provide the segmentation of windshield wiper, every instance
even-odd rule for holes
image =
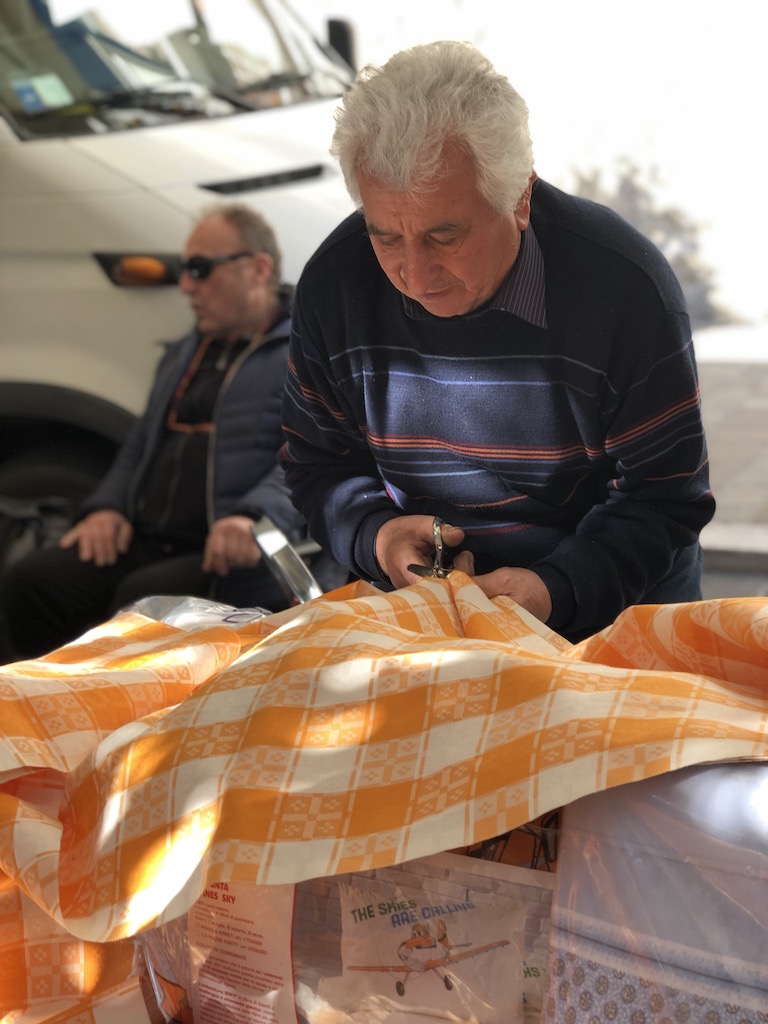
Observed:
[[[138,107],[145,110],[170,113],[187,112],[193,109],[199,109],[201,97],[197,96],[190,90],[179,89],[172,91],[157,90],[146,88],[119,90],[103,94],[93,100],[94,105],[118,109]]]
[[[100,109],[127,109],[136,108],[150,112],[183,116],[205,113],[205,96],[221,99],[240,109],[249,110],[254,109],[245,99],[227,90],[191,80],[176,79],[172,83],[181,87],[171,90],[160,87],[150,87],[116,90],[112,92],[94,92],[68,104],[25,113],[27,119],[40,119],[53,116],[97,116]],[[205,89],[205,94],[200,94],[191,88],[183,89],[184,81]]]
[[[238,94],[243,93],[269,91],[287,86],[304,84],[310,77],[310,72],[301,72],[285,71],[271,74],[263,78],[238,86],[237,90]]]

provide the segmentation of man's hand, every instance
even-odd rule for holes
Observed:
[[[206,540],[202,565],[203,571],[225,576],[234,568],[248,568],[256,566],[262,558],[262,553],[252,534],[253,521],[250,517],[234,515],[215,521]]]
[[[433,528],[434,516],[413,515],[400,517],[387,521],[379,530],[376,537],[375,550],[377,561],[396,588],[419,582],[421,577],[407,571],[407,565],[415,563],[431,566],[434,554]],[[551,615],[551,598],[547,588],[538,575],[531,570],[518,567],[503,567],[483,575],[474,575],[474,559],[470,551],[462,551],[453,559],[453,567],[469,575],[488,597],[507,596],[544,623]],[[459,528],[442,523],[440,532],[445,546],[456,547],[464,540],[464,532]]]
[[[415,574],[407,571],[407,566],[413,563],[431,566],[434,558],[433,516],[418,515],[396,517],[384,523],[377,533],[375,544],[375,554],[378,563],[396,588],[412,584],[421,578]],[[444,546],[455,547],[464,540],[464,532],[460,529],[443,523],[440,528]]]
[[[128,519],[116,510],[106,509],[91,513],[75,525],[59,540],[60,548],[69,548],[77,544],[79,559],[84,562],[93,561],[97,567],[101,567],[114,564],[120,554],[124,554],[129,548],[133,535],[133,528]]]
[[[542,622],[546,622],[552,611],[551,597],[547,588],[539,576],[531,570],[518,567],[503,567],[483,575],[474,575],[474,560],[471,553],[466,551],[458,554],[454,561],[454,568],[462,571],[471,576],[475,582],[489,598],[504,596],[512,599]]]

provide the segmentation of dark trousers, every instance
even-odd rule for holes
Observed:
[[[0,640],[0,664],[37,657],[70,642],[92,627],[109,619],[122,609],[141,598],[156,595],[173,595],[209,598],[239,607],[262,607],[274,612],[287,607],[291,601],[266,567],[233,570],[227,577],[218,577],[201,571],[202,551],[173,551],[135,537],[130,550],[112,566],[96,567],[93,562],[80,562],[76,548],[62,549],[55,547],[38,549],[7,568],[0,583],[0,614],[5,637]]]

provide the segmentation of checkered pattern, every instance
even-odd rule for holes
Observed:
[[[184,913],[211,881],[282,883],[399,863],[497,835],[591,792],[704,761],[768,758],[768,600],[759,598],[628,609],[611,628],[573,647],[506,599],[488,600],[466,576],[458,573],[386,595],[359,583],[296,609],[233,629],[219,625],[185,631],[126,613],[48,657],[0,669],[0,1001],[0,1015],[68,995],[93,1011],[139,986],[122,961],[127,937]],[[101,951],[101,983],[87,967],[88,951]],[[36,929],[41,914],[48,928],[42,940]]]

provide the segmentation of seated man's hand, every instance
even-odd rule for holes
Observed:
[[[133,535],[133,528],[129,520],[119,512],[108,508],[91,513],[69,530],[59,541],[59,547],[68,548],[77,544],[79,557],[82,562],[92,561],[99,567],[114,564],[120,554],[124,554],[129,548]]]
[[[232,569],[254,567],[261,561],[262,553],[252,534],[253,521],[250,517],[234,515],[217,520],[213,525],[206,540],[202,565],[203,571],[226,577]]]
[[[413,563],[432,566],[434,555],[433,516],[421,515],[399,516],[388,521],[378,530],[375,545],[375,553],[378,564],[396,588],[412,584],[418,581],[420,577],[408,571],[407,566]],[[442,523],[441,534],[445,547],[455,547],[464,540],[464,532],[459,528]]]
[[[465,551],[458,554],[454,560],[454,568],[472,576],[473,580],[489,598],[504,596],[512,599],[542,622],[546,622],[552,611],[551,597],[547,588],[539,576],[531,570],[519,567],[503,567],[482,575],[474,575],[474,560],[470,552]]]

